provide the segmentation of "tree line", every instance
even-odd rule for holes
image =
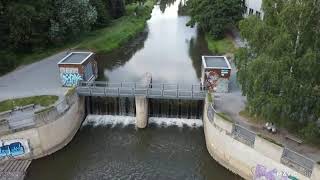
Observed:
[[[69,39],[77,37],[80,33],[88,31],[94,28],[106,26],[112,19],[121,17],[125,12],[125,7],[124,0],[52,0],[34,0],[30,1],[18,0],[0,0],[0,39],[0,48],[9,48],[15,51],[31,51],[35,48],[42,48],[48,45],[62,43]]]
[[[146,0],[59,0],[0,0],[0,57],[0,74],[5,72],[15,66],[16,61],[15,60],[17,55],[44,50],[49,47],[62,45],[69,41],[73,41],[79,37],[82,34],[91,30],[108,26],[112,20],[120,17],[124,15],[126,10],[125,5],[136,2],[142,3]]]
[[[278,125],[298,134],[311,142],[320,143],[320,26],[320,0],[263,0],[263,9],[264,15],[263,20],[255,16],[250,16],[244,19],[241,17],[244,10],[243,3],[239,0],[189,0],[187,4],[191,20],[189,25],[194,25],[196,22],[202,30],[216,38],[221,38],[229,25],[238,26],[242,37],[247,42],[247,46],[238,50],[235,57],[236,66],[238,70],[237,75],[239,81],[241,85],[243,94],[248,98],[247,111],[253,116],[258,116],[262,119],[276,123]]]
[[[241,36],[247,41],[248,46],[239,50],[236,56],[236,63],[238,70],[238,78],[241,84],[243,93],[247,96],[248,102],[247,109],[253,115],[260,116],[267,120],[275,123],[301,135],[310,141],[316,142],[320,142],[320,53],[320,0],[305,0],[301,1],[291,0],[263,0],[263,10],[265,14],[263,20],[253,16],[243,20],[240,23]]]

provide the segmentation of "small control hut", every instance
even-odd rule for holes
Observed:
[[[210,90],[220,93],[227,93],[229,90],[229,81],[231,74],[231,66],[229,62],[225,56],[202,56],[202,75],[201,79],[202,83],[203,84]]]
[[[65,87],[71,87],[77,85],[78,81],[94,81],[97,77],[98,70],[97,69],[97,64],[95,60],[94,59],[94,53],[90,52],[72,52],[68,54],[58,63],[60,77],[62,84]]]

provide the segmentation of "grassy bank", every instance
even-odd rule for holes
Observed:
[[[142,7],[137,4],[126,5],[126,15],[122,17],[111,22],[107,27],[92,31],[84,34],[76,40],[69,42],[65,43],[61,46],[53,47],[49,47],[45,49],[25,54],[14,54],[10,52],[6,51],[0,51],[0,55],[8,57],[12,60],[12,64],[8,65],[5,64],[0,67],[0,75],[11,71],[15,68],[35,62],[63,50],[71,48],[76,49],[87,49],[96,52],[109,52],[113,50],[118,48],[133,38],[139,33],[144,30],[146,23],[147,19],[149,19],[155,0],[148,0]]]
[[[217,40],[215,39],[211,36],[207,34],[206,35],[206,39],[208,46],[209,50],[216,54],[220,55],[224,55],[225,54],[230,53],[234,54],[236,50],[236,47],[235,47],[232,39],[228,37],[222,38],[224,39]]]
[[[44,107],[46,107],[53,104],[58,100],[58,96],[55,96],[44,95],[40,96],[35,96],[23,98],[13,99],[2,101],[0,103],[0,112],[6,111],[14,109],[14,107],[19,106],[25,106],[31,104],[40,105]]]
[[[75,47],[82,49],[87,49],[91,50],[95,52],[109,52],[120,47],[131,39],[135,37],[138,33],[144,30],[146,24],[146,20],[150,18],[150,14],[153,6],[153,0],[149,0],[143,7],[137,7],[137,5],[133,5],[127,6],[127,15],[120,18],[115,21],[108,27],[89,33],[87,37]],[[137,15],[133,15],[136,8],[137,10]]]

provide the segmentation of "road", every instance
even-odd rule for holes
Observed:
[[[0,77],[0,101],[7,99],[14,98],[30,96],[39,95],[52,95],[63,96],[67,89],[62,87],[59,78],[59,73],[57,63],[68,53],[64,51],[49,57],[37,62],[17,69],[5,75]]]

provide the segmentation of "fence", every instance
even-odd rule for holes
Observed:
[[[256,134],[253,132],[237,124],[234,124],[233,132],[232,133],[235,139],[236,139],[246,144],[251,147],[254,147],[255,140]]]
[[[77,93],[72,93],[74,94],[68,95],[57,104],[53,106],[43,110],[43,111],[25,115],[14,119],[15,122],[18,122],[16,126],[13,127],[11,121],[9,121],[13,118],[10,116],[6,117],[5,121],[2,121],[0,131],[1,134],[6,134],[15,132],[41,126],[48,123],[56,120],[64,114],[75,102],[77,98]]]
[[[209,120],[212,124],[214,121],[214,116],[215,112],[212,102],[208,107],[207,114]]]
[[[133,83],[129,82],[121,83],[113,83],[94,81],[96,82],[87,82],[83,81],[78,83],[77,90],[77,94],[84,96],[96,96],[119,97],[145,96],[149,98],[154,98],[177,99],[191,99],[200,100],[204,99],[206,94],[204,86],[200,85],[189,85],[173,84],[153,83],[147,85],[143,83]]]
[[[315,163],[314,161],[298,153],[287,148],[284,148],[281,158],[281,159],[280,163],[292,169],[293,169],[307,177],[311,177],[312,173]],[[257,134],[239,125],[234,123],[233,128],[232,137],[237,140],[253,148],[255,143],[255,139]],[[215,111],[213,104],[210,104],[208,107],[207,114],[208,118],[211,123],[214,123],[214,119]]]
[[[315,162],[312,160],[306,157],[291,150],[287,148],[285,148],[282,155],[281,159],[281,163],[299,172],[308,177],[312,177],[311,176]]]

